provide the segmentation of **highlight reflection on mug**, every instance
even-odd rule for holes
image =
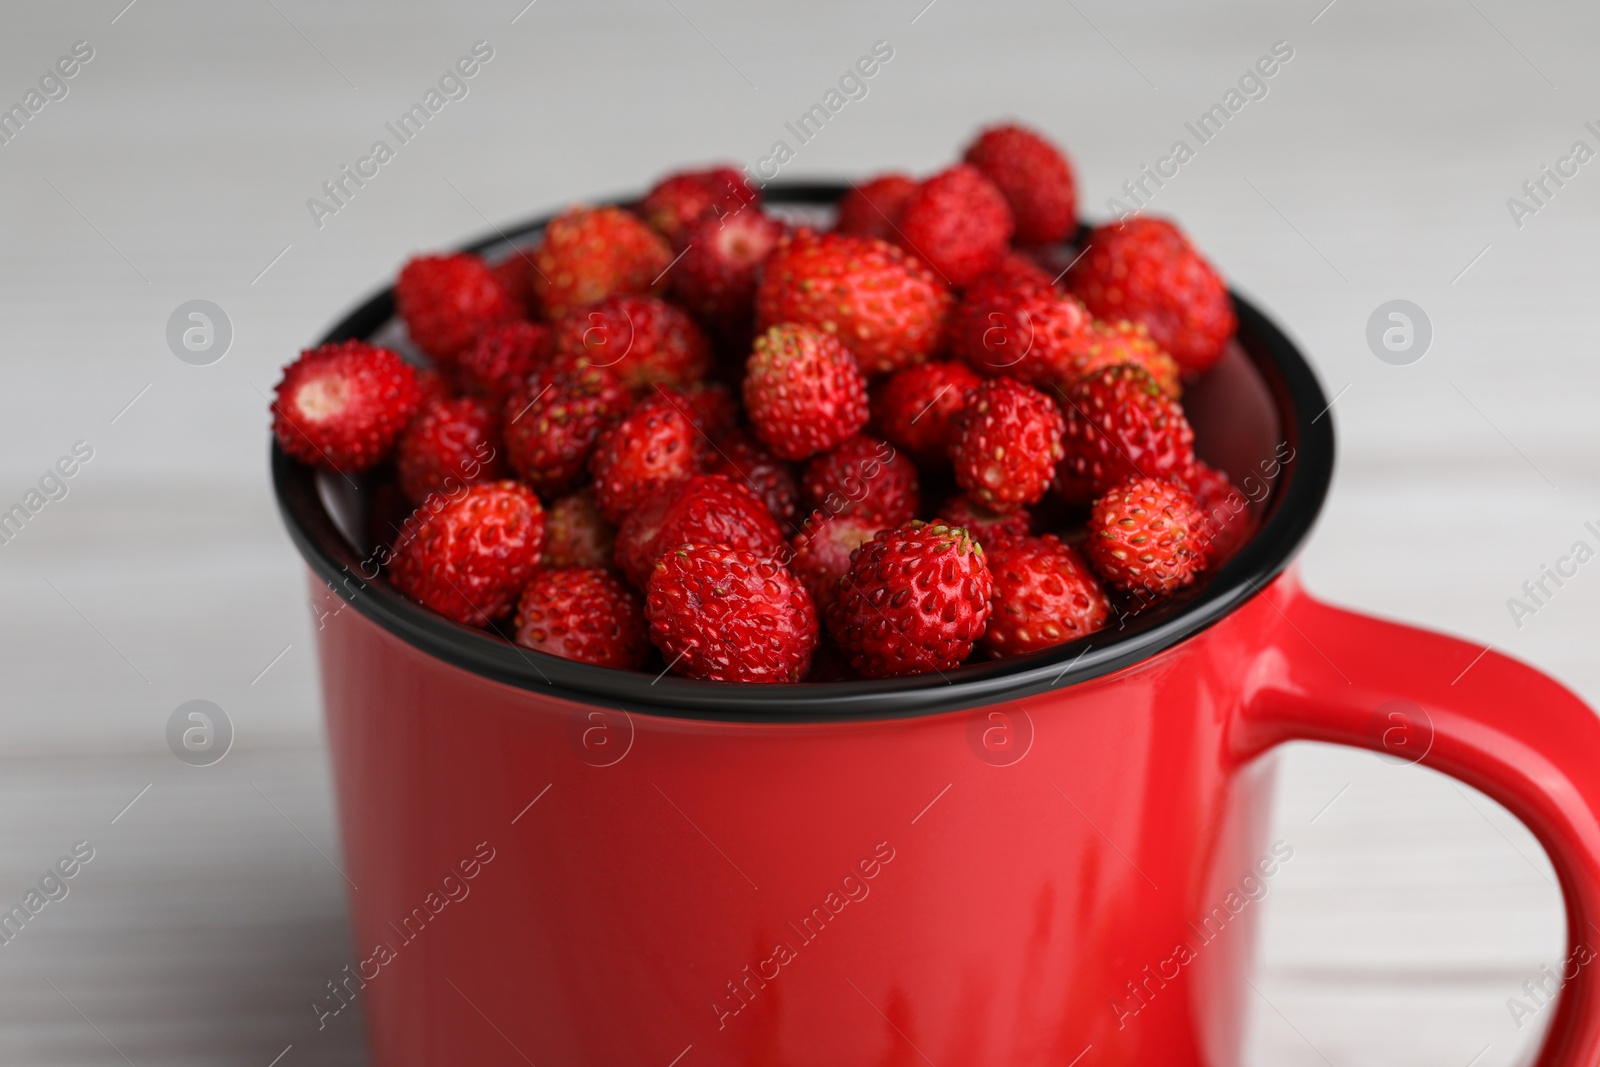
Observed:
[[[967,733],[968,746],[980,760],[993,766],[1002,767],[1014,765],[1026,756],[1034,740],[1034,729],[1031,718],[1025,710],[1004,710],[991,708],[977,712],[969,719]]]

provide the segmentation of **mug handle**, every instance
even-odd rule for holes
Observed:
[[[1306,594],[1291,572],[1257,594],[1268,603],[1266,647],[1247,677],[1239,727],[1229,747],[1237,757],[1249,760],[1288,740],[1322,741],[1386,752],[1450,775],[1492,797],[1523,822],[1543,845],[1559,876],[1565,904],[1569,960],[1592,963],[1600,931],[1600,718],[1572,692],[1541,672],[1491,650],[1442,635],[1332,607]],[[1581,965],[1565,986],[1535,1067],[1592,1067],[1600,1058],[1600,967]]]

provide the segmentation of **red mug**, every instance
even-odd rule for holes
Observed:
[[[358,961],[330,989],[321,1013],[361,1000],[377,1067],[563,1065],[1152,1065],[1190,1067],[1236,1063],[1240,1050],[1259,900],[1294,848],[1268,839],[1274,747],[1296,738],[1341,743],[1431,767],[1482,789],[1525,822],[1550,854],[1565,894],[1571,957],[1584,959],[1600,908],[1600,720],[1557,681],[1489,649],[1321,604],[1287,570],[1327,494],[1334,443],[1325,397],[1293,343],[1247,302],[1236,300],[1242,326],[1232,352],[1185,400],[1201,452],[1257,502],[1260,532],[1200,588],[1058,650],[911,679],[744,688],[607,670],[528,651],[435,616],[392,591],[364,551],[364,494],[273,452],[274,479],[284,520],[309,565]],[[1562,990],[1538,1065],[1588,1065],[1600,1058],[1600,984],[1581,967]],[[328,340],[394,334],[392,295],[381,293],[337,326]],[[830,204],[842,186],[771,188],[772,203]]]

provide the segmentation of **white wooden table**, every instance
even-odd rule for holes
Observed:
[[[685,160],[757,161],[875,40],[889,41],[895,57],[782,173],[821,176],[940,166],[980,123],[1011,114],[1050,130],[1071,149],[1093,215],[1280,39],[1295,56],[1157,196],[1153,209],[1179,216],[1225,271],[1305,343],[1336,402],[1342,457],[1326,516],[1303,557],[1307,583],[1326,598],[1453,631],[1532,661],[1598,701],[1600,573],[1583,573],[1518,629],[1504,603],[1599,515],[1594,317],[1600,165],[1586,166],[1518,229],[1506,202],[1600,119],[1590,48],[1600,14],[1592,5],[1476,0],[1392,5],[1356,0],[1126,7],[1099,0],[993,5],[956,0],[808,4],[786,12],[704,0],[646,0],[601,8],[560,0],[419,4],[88,0],[8,6],[0,16],[0,105],[22,94],[80,39],[95,55],[0,153],[0,501],[7,508],[80,439],[95,455],[0,554],[0,902],[11,903],[77,840],[91,841],[96,857],[17,939],[0,948],[0,1062],[19,1065],[357,1064],[364,1060],[357,1012],[316,1031],[309,1002],[348,959],[337,853],[300,565],[274,517],[265,472],[265,401],[283,361],[408,255],[580,197],[635,188]],[[1303,745],[1286,754],[1277,833],[1297,851],[1271,889],[1248,1064],[1497,1067],[1519,1061],[1537,1028],[1516,1029],[1504,1002],[1564,945],[1549,864],[1526,832],[1486,799],[1429,773],[1345,751]],[[306,204],[479,39],[495,51],[467,88],[319,230]],[[195,697],[216,701],[235,723],[235,749],[215,767],[189,768],[171,757],[162,732],[174,707]],[[1420,303],[1436,330],[1427,358],[1406,368],[1380,363],[1363,340],[1368,314],[1393,297]],[[176,360],[163,336],[172,309],[199,297],[224,307],[236,334],[226,359],[200,368]]]

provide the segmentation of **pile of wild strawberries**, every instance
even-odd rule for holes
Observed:
[[[1237,325],[1224,283],[1172,222],[1139,216],[1093,230],[1078,249],[1074,173],[1060,150],[1033,130],[1007,124],[982,131],[958,164],[924,179],[884,173],[843,196],[831,232],[791,226],[763,210],[760,192],[731,167],[672,174],[629,207],[573,207],[548,224],[538,243],[493,264],[471,254],[416,257],[402,268],[394,292],[399,318],[432,367],[416,368],[391,350],[352,340],[308,350],[286,369],[272,408],[276,438],[289,456],[348,474],[381,467],[370,532],[393,586],[456,623],[491,629],[528,648],[604,666],[734,682],[830,681],[946,671],[970,659],[1028,654],[1087,635],[1192,583],[1250,536],[1253,519],[1224,475],[1196,459],[1180,391],[1219,357]]]

